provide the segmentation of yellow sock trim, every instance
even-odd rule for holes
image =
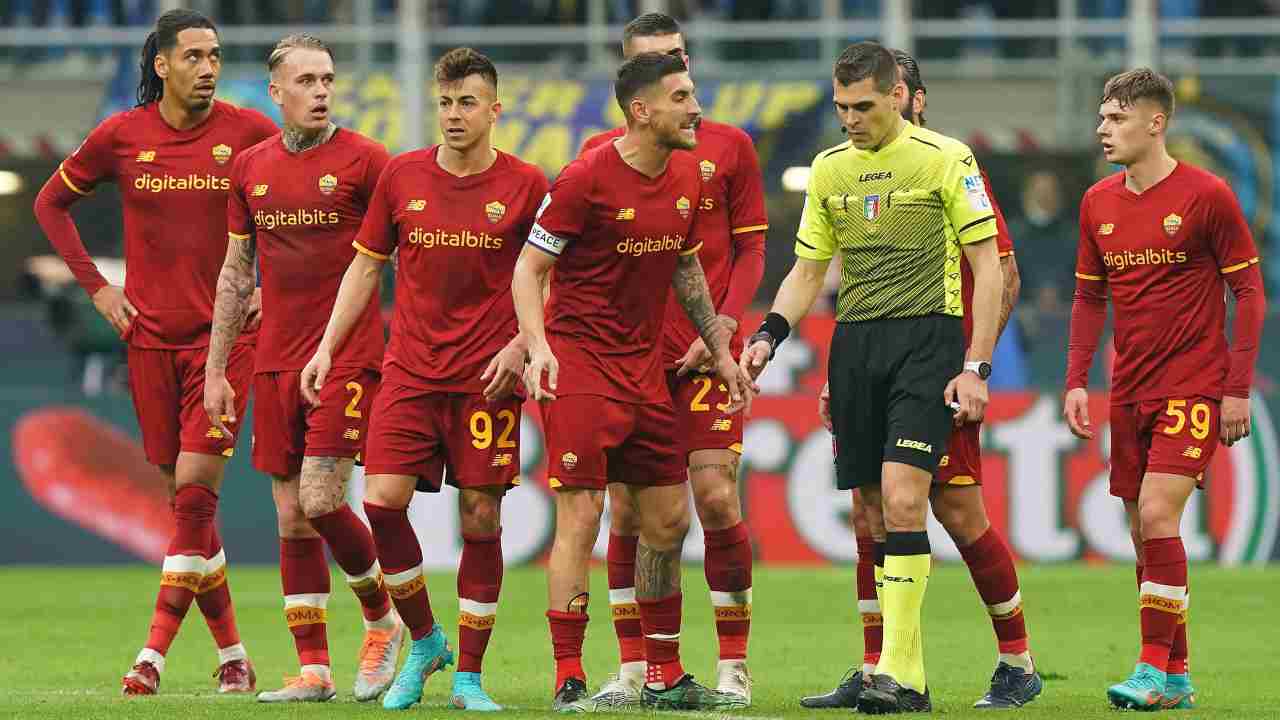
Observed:
[[[931,565],[930,554],[906,556],[887,556],[885,561],[882,604],[884,623],[884,645],[877,672],[891,676],[902,685],[923,693],[926,687],[921,626],[921,611]]]

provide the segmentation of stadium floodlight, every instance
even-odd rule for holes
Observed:
[[[795,192],[802,192],[806,190],[810,174],[810,167],[806,166],[793,166],[786,169],[783,173],[781,178],[783,187],[786,191]]]
[[[18,173],[11,171],[0,171],[0,196],[16,194],[22,190],[24,184],[22,178]]]

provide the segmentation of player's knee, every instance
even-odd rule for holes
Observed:
[[[1159,497],[1153,498],[1143,498],[1139,505],[1139,527],[1136,535],[1143,540],[1177,536],[1180,531],[1180,507]]]
[[[385,476],[368,476],[366,480],[364,502],[390,509],[399,509],[406,508],[411,501],[414,490],[414,485],[389,479]]]
[[[634,536],[639,534],[640,530],[637,512],[630,494],[624,490],[618,492],[612,489],[608,492],[610,515],[610,531],[614,534],[625,536]]]
[[[735,526],[741,519],[740,504],[736,484],[731,482],[718,482],[713,484],[700,486],[695,495],[695,503],[699,518],[704,528],[716,530]]]
[[[462,491],[459,497],[460,521],[462,533],[466,535],[493,535],[499,532],[500,526],[500,499],[487,493],[475,491]]]
[[[951,497],[949,491],[945,490],[936,494],[931,505],[935,517],[959,547],[965,547],[977,541],[990,526],[983,507],[980,503],[969,503],[958,497]]]
[[[557,500],[556,535],[558,540],[565,541],[582,548],[593,549],[600,527],[604,501],[603,493],[584,491],[562,491]]]
[[[678,547],[682,544],[690,526],[690,517],[686,505],[681,513],[674,510],[660,513],[653,513],[652,517],[646,518],[641,533],[643,542],[651,548],[664,551]]]
[[[305,486],[299,489],[299,501],[302,511],[307,518],[315,518],[327,515],[338,510],[344,504],[345,499],[339,490],[335,490],[328,492],[319,492]]]
[[[300,504],[295,496],[283,496],[277,495],[276,502],[278,533],[281,538],[293,538],[308,537],[314,534],[308,518]]]
[[[883,511],[884,523],[888,531],[916,531],[924,528],[928,501],[927,496],[903,491],[885,492],[883,496]]]

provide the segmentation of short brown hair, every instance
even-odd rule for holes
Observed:
[[[898,79],[898,66],[892,53],[878,42],[864,41],[848,46],[836,60],[833,70],[833,78],[845,87],[868,78],[873,78],[874,89],[878,92],[884,94],[891,92]]]
[[[674,18],[666,14],[665,13],[646,13],[631,20],[623,29],[623,43],[625,48],[635,37],[647,37],[664,36],[676,34],[682,34],[679,24]]]
[[[295,49],[310,49],[326,52],[332,61],[334,56],[327,44],[318,38],[307,34],[299,33],[289,35],[281,39],[273,49],[268,58],[267,63],[268,71],[273,72],[284,60],[288,53]]]
[[[627,119],[631,119],[630,103],[632,99],[645,89],[663,80],[666,76],[687,71],[687,67],[682,58],[671,55],[653,52],[639,54],[625,61],[618,69],[615,81],[615,97],[619,106]]]
[[[495,66],[487,56],[469,47],[458,47],[444,54],[435,64],[434,73],[436,82],[441,85],[460,82],[472,74],[479,75],[497,90],[498,86],[498,74]]]
[[[1104,104],[1113,100],[1125,108],[1132,107],[1138,100],[1149,99],[1156,103],[1167,116],[1171,118],[1175,109],[1175,95],[1173,83],[1166,77],[1148,68],[1138,68],[1114,76],[1107,81],[1104,87],[1102,100]]]

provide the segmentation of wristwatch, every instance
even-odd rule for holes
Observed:
[[[973,372],[978,375],[981,379],[985,380],[989,378],[992,372],[992,365],[986,361],[969,361],[964,363],[963,370]]]

